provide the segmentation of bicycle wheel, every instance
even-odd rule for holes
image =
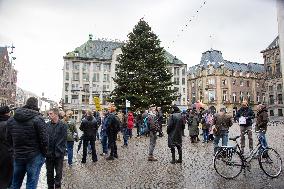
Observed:
[[[282,170],[282,160],[280,156],[277,152],[277,151],[271,148],[268,148],[262,151],[260,158],[259,156],[259,163],[261,168],[264,172],[264,173],[270,177],[275,178],[279,176]]]
[[[237,151],[233,148],[221,148],[216,154],[214,158],[214,168],[218,174],[224,178],[228,179],[232,179],[236,177],[242,172],[243,166],[244,164],[242,159],[241,156],[238,151]]]

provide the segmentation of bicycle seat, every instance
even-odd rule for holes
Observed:
[[[230,136],[229,140],[235,141],[241,136],[237,136],[235,137],[234,137],[231,138]]]

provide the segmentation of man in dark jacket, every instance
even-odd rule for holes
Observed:
[[[56,108],[52,108],[48,113],[49,117],[51,121],[47,123],[48,134],[49,138],[49,143],[46,161],[47,177],[47,181],[48,189],[61,188],[62,173],[64,156],[66,151],[67,143],[67,126],[64,122],[59,119],[59,110]],[[56,174],[54,178],[54,171],[55,169]]]
[[[248,105],[248,103],[247,101],[243,101],[242,103],[242,107],[237,111],[236,117],[238,121],[240,126],[241,138],[241,149],[244,153],[245,143],[245,138],[244,134],[247,130],[248,131],[249,147],[250,151],[253,150],[253,146],[252,129],[252,123],[255,116],[254,112],[252,110]]]
[[[268,144],[267,146],[266,136],[265,135],[267,130],[267,126],[269,119],[268,115],[267,111],[268,112],[265,105],[259,104],[257,107],[257,111],[256,122],[255,129],[257,133],[258,131],[260,137],[262,138],[261,143],[263,148],[267,148]]]
[[[109,157],[106,158],[106,160],[114,160],[114,158],[118,158],[117,149],[116,141],[117,139],[117,135],[120,129],[120,124],[118,119],[115,114],[116,108],[113,106],[112,105],[109,109],[110,114],[109,115],[106,128],[107,128],[107,132],[109,145],[111,150]]]
[[[168,146],[171,150],[172,156],[172,160],[171,162],[172,164],[177,163],[182,163],[182,142],[183,124],[183,118],[178,107],[177,106],[173,106],[173,114],[169,117],[167,130],[168,138]],[[176,162],[175,153],[175,148],[176,146],[178,151],[179,157],[179,158]]]
[[[97,122],[95,118],[90,110],[89,109],[86,113],[86,117],[82,120],[79,130],[83,131],[83,155],[81,163],[86,163],[87,151],[87,147],[90,141],[90,143],[92,151],[92,161],[95,162],[97,161],[97,156],[95,147],[96,135],[98,128]]]
[[[4,107],[0,107],[0,188],[8,188],[10,185],[12,180],[13,168],[12,146],[8,143],[6,133],[7,135],[7,121],[10,117],[10,110],[8,106],[2,106]]]
[[[162,107],[157,107],[157,111],[156,109],[157,113],[157,117],[159,126],[159,135],[157,136],[162,137],[163,137],[163,133],[162,129],[163,131],[162,127],[163,119],[163,114],[161,108]]]
[[[48,141],[46,126],[45,122],[43,118],[39,112],[38,105],[38,100],[34,97],[30,97],[27,101],[25,106],[16,110],[13,118],[9,119],[7,123],[8,133],[8,141],[12,144],[13,148],[14,156],[14,168],[12,186],[13,189],[19,189],[21,186],[25,175],[27,172],[27,177],[26,188],[36,188],[38,181],[41,168],[44,162],[47,151]]]

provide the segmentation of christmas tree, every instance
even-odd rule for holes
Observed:
[[[160,45],[160,41],[155,33],[152,32],[150,27],[147,22],[141,19],[128,36],[129,40],[122,48],[122,53],[118,58],[119,65],[118,63],[116,70],[116,78],[113,79],[117,85],[111,95],[112,100],[119,108],[124,108],[126,99],[131,102],[131,109],[134,111],[138,109],[143,109],[147,108],[151,105],[154,105],[164,107],[171,105],[172,101],[177,98],[175,91],[171,89],[173,84],[171,81],[172,75],[168,68],[169,62],[165,56],[165,50]]]

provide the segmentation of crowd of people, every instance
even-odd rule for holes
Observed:
[[[67,153],[67,162],[70,167],[73,164],[74,142],[79,142],[77,153],[83,143],[83,152],[81,163],[85,164],[87,160],[87,155],[91,153],[91,160],[96,163],[98,159],[95,141],[100,139],[102,151],[101,155],[108,161],[119,158],[117,148],[117,140],[121,140],[120,133],[122,134],[123,142],[122,148],[128,148],[129,143],[129,139],[133,137],[133,127],[137,128],[137,138],[144,137],[149,137],[148,161],[158,161],[154,154],[157,138],[164,136],[163,130],[163,126],[166,122],[166,130],[168,138],[168,146],[171,152],[172,157],[170,163],[174,164],[178,163],[182,163],[182,143],[185,133],[186,125],[188,126],[190,143],[199,143],[200,129],[202,132],[202,143],[207,143],[213,140],[214,148],[213,150],[215,154],[218,150],[220,138],[222,141],[222,145],[226,146],[228,142],[229,129],[233,124],[234,118],[227,113],[225,108],[221,108],[218,113],[213,112],[208,109],[194,107],[185,111],[181,111],[176,105],[173,105],[170,113],[165,118],[160,107],[152,106],[143,112],[119,111],[117,112],[114,104],[100,113],[97,111],[87,110],[80,123],[79,129],[83,132],[80,138],[75,121],[72,117],[72,111],[69,110],[65,112],[53,107],[48,113],[50,121],[46,123],[39,111],[36,98],[32,97],[27,100],[26,105],[20,108],[16,109],[14,115],[10,117],[10,109],[7,107],[0,107],[0,147],[1,153],[0,158],[0,188],[5,188],[20,189],[25,175],[27,176],[26,189],[32,189],[37,188],[41,167],[45,162],[46,166],[47,185],[49,189],[61,188],[62,173],[64,162],[64,157]],[[239,124],[241,136],[241,149],[244,150],[245,146],[245,137],[244,133],[248,131],[249,147],[251,151],[253,147],[252,130],[252,126],[255,115],[245,100],[235,117]],[[260,133],[264,139],[262,145],[267,147],[265,132],[267,128],[268,118],[266,107],[260,104],[257,111],[256,118],[256,129],[265,131]],[[177,147],[178,159],[176,159],[176,149]]]

